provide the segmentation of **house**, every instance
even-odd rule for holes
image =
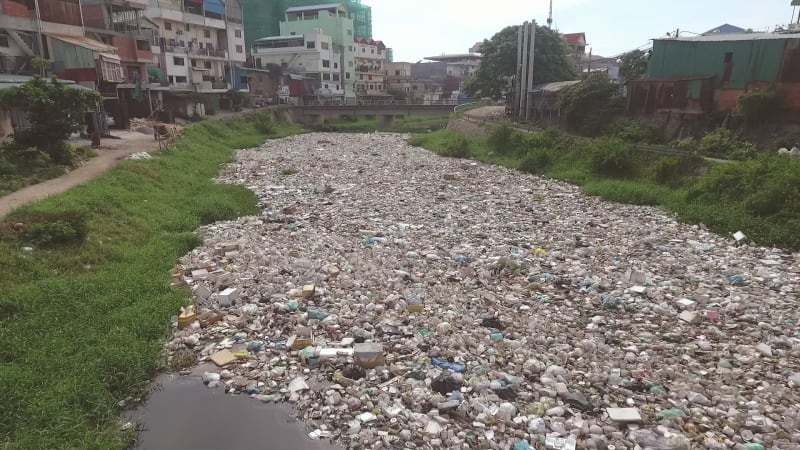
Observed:
[[[386,74],[385,78],[386,84],[387,93],[403,93],[410,96],[412,86],[411,63],[405,62],[394,62],[385,64]]]
[[[338,73],[338,80],[321,80],[322,87],[319,93],[322,97],[341,96],[348,101],[355,101],[356,96],[354,20],[349,17],[347,8],[341,3],[332,3],[288,8],[284,19],[280,24],[280,36],[299,36],[311,33],[317,33],[329,36],[332,53],[332,58],[323,63],[328,65]]]
[[[386,92],[385,78],[386,72],[385,63],[386,57],[385,53],[386,47],[382,41],[377,41],[366,38],[355,38],[355,62],[356,92],[358,97],[364,99],[386,99],[391,96]]]
[[[560,94],[562,90],[576,84],[581,83],[581,79],[574,81],[568,81],[554,82],[536,86],[529,94],[529,103],[530,111],[528,115],[535,121],[546,122],[554,125],[558,123],[560,118]]]
[[[716,111],[730,111],[736,107],[738,97],[751,90],[767,87],[774,87],[781,90],[788,107],[800,111],[800,34],[782,33],[752,33],[748,34],[730,34],[658,39],[654,41],[646,78],[628,82],[627,108],[632,114],[644,115],[677,113],[686,116],[700,116]]]
[[[315,29],[310,32],[300,35],[277,36],[258,39],[254,43],[252,50],[252,55],[257,69],[264,69],[271,65],[279,67],[286,73],[299,75],[301,80],[312,80],[315,87],[312,92],[307,92],[305,82],[302,89],[298,88],[294,90],[313,97],[317,95],[326,100],[343,99],[345,95],[342,77],[343,70],[341,66],[342,56],[339,49],[333,43],[333,37],[323,33],[321,29]],[[307,98],[311,101],[318,100]]]
[[[702,33],[703,36],[715,35],[726,34],[743,34],[747,32],[747,30],[733,25],[728,24],[724,24],[717,27]]]
[[[586,50],[587,44],[585,32],[580,32],[578,33],[571,33],[563,34],[562,36],[568,47],[572,58],[579,74],[583,73],[588,67],[588,58],[586,55]]]

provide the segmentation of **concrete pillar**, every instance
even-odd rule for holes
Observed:
[[[388,128],[392,126],[394,121],[394,115],[387,115],[385,114],[380,116],[380,127],[383,128]]]

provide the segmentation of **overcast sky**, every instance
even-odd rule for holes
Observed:
[[[660,37],[679,28],[684,36],[692,36],[682,31],[701,33],[725,23],[761,31],[788,24],[792,16],[791,0],[675,0],[659,1],[637,0],[554,0],[554,27],[563,33],[586,32],[588,42],[595,55],[610,56],[647,44],[649,39]],[[466,52],[476,42],[490,37],[505,26],[533,19],[546,25],[548,0],[389,0],[362,0],[373,10],[373,38],[382,40],[393,49],[395,61],[415,62],[427,56]]]

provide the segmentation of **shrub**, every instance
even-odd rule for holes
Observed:
[[[626,142],[635,143],[640,143],[657,144],[662,141],[659,130],[655,126],[640,123],[634,120],[624,119],[616,122],[611,126],[608,132],[612,136],[620,138]]]
[[[253,124],[255,128],[258,132],[267,135],[272,135],[275,131],[275,125],[268,114],[260,113],[248,115],[248,120]]]
[[[452,135],[442,143],[442,147],[439,154],[446,157],[463,158],[471,158],[470,143],[469,139],[462,135]]]
[[[625,177],[634,175],[636,171],[635,151],[627,144],[619,138],[602,138],[594,141],[590,146],[590,165],[592,170],[599,175]]]
[[[560,100],[562,115],[569,130],[589,136],[596,136],[602,134],[608,127],[624,110],[619,87],[604,74],[594,74],[585,80],[561,91]]]
[[[512,155],[521,153],[525,148],[527,143],[526,135],[506,124],[492,128],[487,138],[487,145],[491,150],[500,155]]]
[[[40,247],[55,247],[64,245],[77,244],[84,242],[88,234],[87,216],[83,213],[77,212],[64,213],[36,216],[32,218],[27,218],[28,223],[19,222],[23,224],[21,231],[23,241]]]
[[[522,160],[519,165],[519,170],[529,173],[536,174],[540,174],[546,172],[547,169],[551,167],[554,161],[553,155],[547,150],[542,148],[538,148],[528,153]]]
[[[35,147],[27,147],[21,146],[13,142],[0,144],[0,159],[1,159],[11,162],[20,162],[32,167],[45,167],[51,163],[51,159],[49,154]]]
[[[680,185],[683,180],[694,175],[700,175],[699,171],[707,167],[706,161],[699,157],[693,156],[666,156],[658,159],[653,166],[652,171],[652,178],[655,182],[663,185],[674,186]]]
[[[737,100],[737,112],[742,115],[745,120],[746,125],[757,125],[774,118],[781,110],[783,105],[782,98],[774,89],[756,89],[740,96]]]
[[[725,127],[721,127],[709,133],[699,140],[691,138],[687,138],[673,142],[672,146],[678,149],[695,153],[701,155],[729,159],[743,160],[752,158],[757,154],[757,150],[754,145],[748,142],[740,140],[738,136],[732,131]]]

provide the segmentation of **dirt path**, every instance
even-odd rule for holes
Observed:
[[[157,148],[157,143],[151,134],[123,131],[114,131],[113,135],[122,137],[122,139],[103,139],[97,156],[91,159],[83,166],[57,178],[26,187],[10,194],[0,198],[0,218],[4,217],[17,208],[26,204],[59,194],[93,179],[120,162],[130,154],[138,152],[150,152]]]

